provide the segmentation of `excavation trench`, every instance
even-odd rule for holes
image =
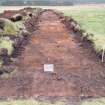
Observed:
[[[25,49],[21,55],[19,56],[18,61],[16,65],[18,68],[18,72],[14,76],[7,80],[3,79],[0,80],[0,97],[19,97],[24,96],[22,97],[42,96],[54,96],[81,97],[90,97],[105,96],[105,74],[104,70],[105,70],[104,66],[100,63],[90,49],[83,48],[81,43],[75,38],[77,36],[72,35],[72,31],[68,31],[65,25],[66,24],[61,23],[61,21],[55,13],[51,11],[46,11],[41,14],[39,18],[39,24],[38,22],[39,29],[31,36],[29,44],[25,47]],[[55,73],[45,73],[43,69],[44,69],[44,64],[54,64],[54,69]]]

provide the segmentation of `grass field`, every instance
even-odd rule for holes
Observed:
[[[94,43],[94,47],[97,52],[100,52],[105,46],[105,27],[104,29],[105,25],[105,8],[98,6],[100,7],[96,6],[90,6],[86,7],[82,7],[78,8],[80,7],[75,7],[67,9],[64,9],[62,10],[66,16],[71,16],[79,23],[82,28],[82,29],[86,30],[87,33],[91,33],[94,34],[94,37],[90,37],[92,38],[89,37],[91,41]]]
[[[66,103],[68,103],[68,101],[66,100],[59,100],[55,102],[45,101],[40,101],[42,100],[38,101],[40,100],[29,99],[27,100],[16,100],[2,101],[1,100],[0,105],[70,105]],[[95,99],[91,100],[92,99],[84,101],[83,101],[78,104],[81,105],[105,105],[105,98],[97,98],[99,99]]]
[[[65,15],[70,16],[71,16],[77,20],[79,22],[83,29],[87,30],[87,32],[93,33],[97,35],[105,35],[105,31],[104,26],[105,28],[104,24],[105,26],[105,9],[103,8],[79,8],[81,9],[77,8],[73,9],[75,8],[68,10],[63,10],[65,14]]]
[[[66,105],[66,103],[61,100],[60,102],[60,100],[56,102],[44,101],[42,101],[30,99],[28,100],[13,100],[15,101],[12,100],[8,101],[4,101],[0,102],[0,105]]]

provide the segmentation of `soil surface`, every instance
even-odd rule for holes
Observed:
[[[29,44],[25,47],[25,49],[19,58],[18,62],[16,64],[17,68],[18,66],[18,71],[14,76],[9,79],[0,79],[0,97],[5,97],[9,96],[10,97],[14,96],[18,97],[23,96],[23,97],[42,96],[57,96],[78,97],[82,96],[83,97],[88,97],[105,96],[105,69],[103,65],[97,59],[94,53],[89,49],[83,47],[81,42],[77,40],[76,35],[72,35],[72,29],[71,32],[67,30],[66,26],[63,24],[56,14],[51,11],[46,11],[41,14],[39,18],[39,29],[31,36]],[[54,68],[55,72],[53,73],[48,73],[44,72],[44,64],[54,64]]]

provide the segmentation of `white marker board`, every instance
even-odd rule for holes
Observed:
[[[44,64],[44,72],[54,72],[54,64]]]

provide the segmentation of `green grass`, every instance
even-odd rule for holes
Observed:
[[[80,105],[105,105],[105,98],[100,98],[98,99],[89,100],[82,102],[82,104]]]
[[[2,19],[4,18],[0,19],[1,20],[4,22],[4,28],[3,32],[0,33],[2,35],[8,34],[9,36],[9,34],[12,35],[17,35],[19,31],[19,28],[15,25],[17,24],[13,24],[15,23],[7,19]]]
[[[13,100],[5,102],[0,102],[0,105],[66,105],[65,102],[61,101],[58,101],[53,103],[46,101],[40,101],[31,99],[29,100],[21,100],[11,101]]]
[[[70,103],[70,101],[65,99],[64,100],[60,99],[62,100],[58,100],[53,102],[46,100],[48,101],[44,100],[45,101],[32,99],[29,99],[25,100],[14,100],[2,101],[1,100],[0,105],[70,105],[66,103]],[[80,104],[78,105],[105,105],[105,98],[103,97],[104,98],[91,99],[79,102]]]
[[[12,41],[6,37],[2,37],[1,39],[0,37],[0,49],[3,48],[7,49],[8,51],[8,55],[11,55],[13,51],[13,41]]]
[[[66,8],[62,9],[62,10],[66,16],[72,16],[80,25],[82,29],[86,30],[87,33],[91,33],[94,34],[94,38],[93,36],[90,40],[92,40],[94,44],[94,47],[98,53],[99,52],[102,50],[103,46],[105,46],[105,9],[101,7],[91,7],[87,8],[86,6],[86,8],[84,7],[80,8],[82,7],[78,8],[80,7],[71,7],[69,8],[70,7]]]
[[[16,21],[18,22],[14,22],[15,25],[17,29],[25,29],[24,22],[25,21]]]

